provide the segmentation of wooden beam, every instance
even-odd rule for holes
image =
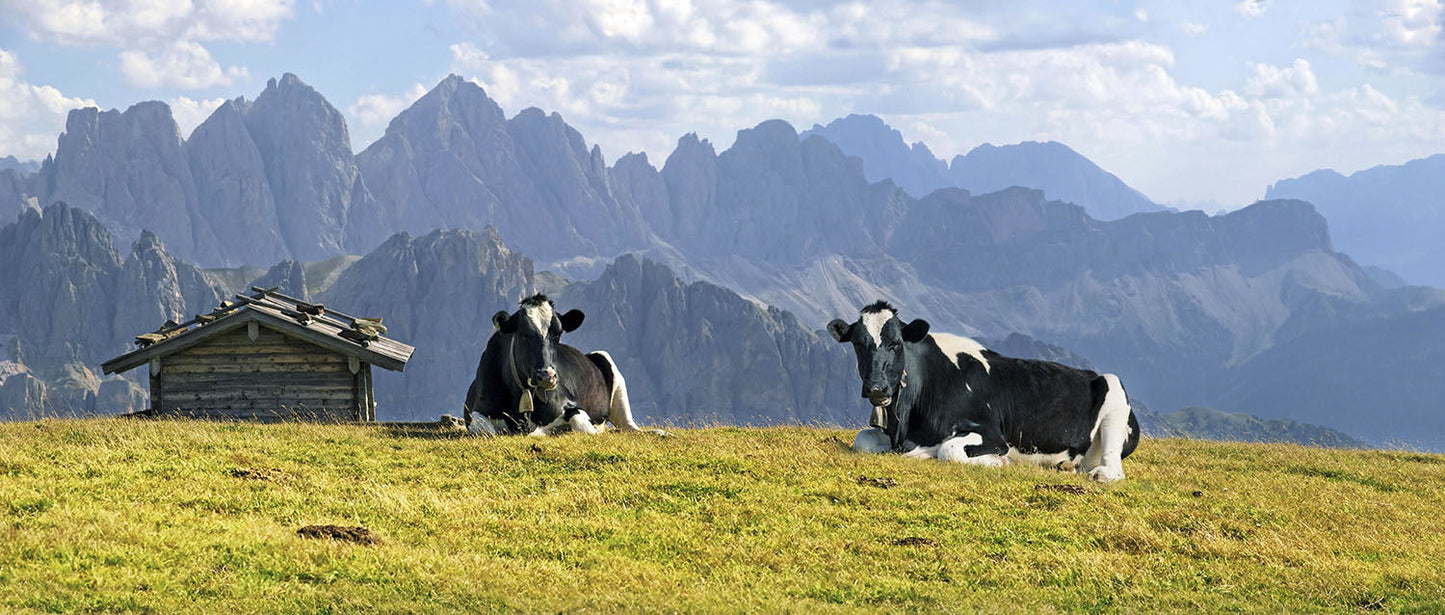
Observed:
[[[251,342],[256,342],[259,337],[259,322],[252,320],[247,325],[247,334]]]

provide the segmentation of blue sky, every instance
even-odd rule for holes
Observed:
[[[558,112],[614,160],[627,151],[645,151],[660,165],[682,133],[696,132],[725,149],[738,129],[779,117],[801,129],[850,113],[874,113],[946,159],[984,143],[1062,140],[1160,202],[1241,206],[1261,196],[1270,182],[1322,168],[1350,171],[1445,152],[1445,57],[1440,0],[983,2],[776,0],[729,1],[557,0],[443,0],[369,3],[320,0],[0,0],[0,154],[35,160],[53,151],[68,109],[88,105],[122,109],[145,99],[170,103],[184,137],[224,98],[257,95],[270,77],[293,71],[345,113],[357,151],[381,135],[389,119],[450,72],[478,81],[511,115],[530,105]]]

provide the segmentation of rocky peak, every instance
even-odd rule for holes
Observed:
[[[224,102],[192,132],[187,144],[190,169],[195,182],[200,213],[216,238],[215,247],[220,259],[212,264],[236,265],[272,263],[289,255],[289,249],[280,233],[280,224],[271,186],[267,178],[265,162],[246,125],[246,115],[251,106],[240,97]]]
[[[305,301],[310,301],[307,288],[307,282],[304,267],[295,260],[284,260],[271,267],[265,274],[250,283],[251,286],[269,289],[276,288],[278,292]]]
[[[61,135],[53,162],[44,165],[39,196],[42,204],[62,200],[95,214],[123,238],[137,237],[143,226],[164,236],[188,255],[207,249],[213,239],[205,228],[198,228],[194,185],[179,131],[168,106],[156,101],[138,103],[123,112],[90,108],[72,110],[67,118],[66,132]]]
[[[265,176],[273,195],[281,237],[293,257],[302,260],[317,260],[347,252],[348,248],[369,249],[372,236],[381,236],[377,224],[381,219],[379,210],[359,177],[343,116],[315,90],[291,73],[286,73],[280,80],[270,79],[266,88],[250,106],[245,118],[248,131],[264,163]],[[364,225],[370,232],[361,231]]]
[[[913,196],[920,197],[949,184],[947,163],[936,158],[924,143],[907,144],[900,133],[876,116],[852,114],[832,121],[826,126],[817,125],[802,134],[803,138],[820,136],[836,144],[843,152],[862,159],[864,172],[869,183],[890,179]]]

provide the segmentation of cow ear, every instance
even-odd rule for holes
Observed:
[[[585,318],[585,314],[581,310],[573,309],[564,314],[559,317],[561,322],[562,326],[564,332],[570,332],[575,330],[581,326]]]
[[[504,334],[512,334],[515,330],[515,323],[508,312],[504,311],[497,311],[492,318],[494,327]]]
[[[843,342],[848,341],[851,335],[852,324],[840,319],[834,319],[828,323],[827,328],[831,336],[838,342]]]
[[[922,341],[927,335],[930,329],[930,325],[927,321],[920,319],[915,319],[902,328],[902,336],[904,341],[910,343],[916,343]]]

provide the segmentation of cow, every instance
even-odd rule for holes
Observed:
[[[1010,358],[999,354],[964,336],[930,332],[930,324],[919,318],[905,324],[894,307],[883,300],[864,307],[855,323],[835,318],[826,328],[835,341],[853,344],[864,397],[873,407],[870,428],[859,432],[852,447],[859,452],[897,452],[907,456],[989,466],[1026,462],[1083,472],[1095,481],[1110,482],[1125,478],[1121,461],[1138,447],[1139,427],[1118,376],[1077,369],[1051,362]]]
[[[482,353],[462,411],[468,431],[478,435],[524,434],[542,437],[569,430],[592,434],[604,432],[608,420],[621,431],[643,431],[633,420],[625,380],[608,352],[599,351],[585,354],[559,341],[562,334],[578,329],[586,315],[577,309],[558,315],[552,301],[541,293],[523,299],[517,312],[498,311],[491,319],[494,329]]]

